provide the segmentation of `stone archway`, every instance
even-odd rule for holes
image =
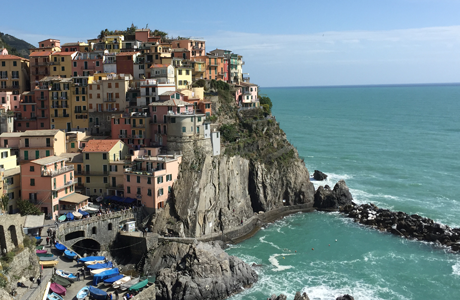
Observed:
[[[1,250],[0,248],[0,253],[3,253],[4,248],[6,251],[7,249],[6,237],[7,238],[5,235],[4,228],[1,224],[0,227],[0,244]]]
[[[71,248],[80,255],[82,256],[86,254],[87,255],[92,255],[97,252],[101,251],[101,245],[97,240],[90,238],[83,238],[74,243]]]
[[[85,237],[85,231],[74,231],[76,232],[72,232],[65,235],[65,239],[63,240],[67,241],[78,238],[83,237]]]
[[[8,230],[10,234],[11,240],[15,248],[18,248],[19,244],[18,239],[16,232],[16,228],[15,225],[10,225],[12,226],[9,226]]]

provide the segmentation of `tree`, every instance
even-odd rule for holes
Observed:
[[[166,32],[160,31],[156,29],[155,29],[152,34],[155,36],[160,36],[163,41],[168,34]]]
[[[271,99],[267,96],[263,96],[259,95],[259,101],[261,105],[266,113],[271,114],[271,110],[273,105]],[[265,106],[266,105],[268,106]],[[269,108],[266,108],[267,107]]]
[[[18,208],[20,213],[22,216],[27,215],[39,215],[42,213],[39,208],[30,202],[26,200],[18,200],[17,203]]]
[[[4,211],[6,212],[8,209],[9,198],[7,194],[5,194],[1,196],[1,205]]]

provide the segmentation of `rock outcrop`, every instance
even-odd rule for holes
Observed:
[[[177,259],[185,248],[187,251],[185,255],[169,267],[164,267],[156,273],[156,299],[173,300],[183,300],[224,299],[235,293],[241,292],[243,287],[248,287],[257,281],[258,277],[255,271],[248,265],[238,258],[230,256],[215,244],[201,243],[190,245],[171,243],[169,244],[178,244],[172,246],[166,245],[165,253],[173,247],[177,247],[175,253]]]
[[[336,298],[336,300],[354,300],[354,297],[351,296],[347,294]]]
[[[328,176],[324,173],[318,170],[315,170],[313,176],[314,179],[319,181],[326,180]]]
[[[298,291],[295,295],[294,300],[311,300],[305,292],[302,294],[299,292]],[[268,298],[268,300],[287,300],[287,296],[283,295],[285,294],[279,294],[281,295],[277,296],[275,294]]]
[[[422,241],[435,242],[452,249],[452,251],[460,251],[460,228],[450,228],[449,226],[434,222],[433,220],[415,214],[409,215],[403,212],[395,212],[385,209],[379,208],[373,204],[367,204],[359,205],[351,203],[342,207],[341,211],[349,217],[362,224],[374,227],[381,231],[386,231],[402,237],[413,238]]]
[[[337,209],[341,206],[343,206],[351,203],[353,199],[351,194],[344,180],[341,180],[335,185],[333,190],[327,185],[323,187],[323,186],[318,187],[314,197],[314,207],[321,209]]]

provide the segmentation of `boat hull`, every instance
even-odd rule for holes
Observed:
[[[56,261],[39,261],[39,264],[44,267],[53,267],[57,265],[58,263],[58,261],[54,260]]]

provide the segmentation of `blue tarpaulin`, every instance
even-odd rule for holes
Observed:
[[[127,198],[124,199],[124,202],[127,203],[132,203],[136,201],[136,199],[127,197]]]
[[[80,209],[77,211],[81,214],[82,214],[83,217],[85,217],[89,215],[89,213]]]
[[[102,280],[105,282],[103,283],[109,284],[113,284],[114,282],[119,280],[123,278],[125,276],[121,274],[119,275],[115,275],[115,276]]]
[[[56,249],[62,251],[66,250],[68,248],[62,244],[58,243],[56,243],[55,246]]]
[[[69,213],[66,214],[67,221],[68,220],[74,220],[74,215],[73,214],[69,212]]]
[[[93,276],[93,285],[96,286],[97,286],[97,284],[105,279],[106,279],[119,274],[119,269],[117,268],[113,268],[115,269],[108,270],[100,273]]]
[[[87,266],[88,269],[93,270],[105,268],[112,268],[113,266],[112,262],[106,262],[108,263],[99,264],[95,264]]]
[[[85,262],[100,260],[105,260],[105,257],[103,256],[87,256],[89,257],[84,257],[79,259],[78,262],[84,263]]]
[[[107,293],[104,291],[91,286],[89,286],[89,288],[90,296],[95,299],[100,300],[105,300],[107,297]]]

